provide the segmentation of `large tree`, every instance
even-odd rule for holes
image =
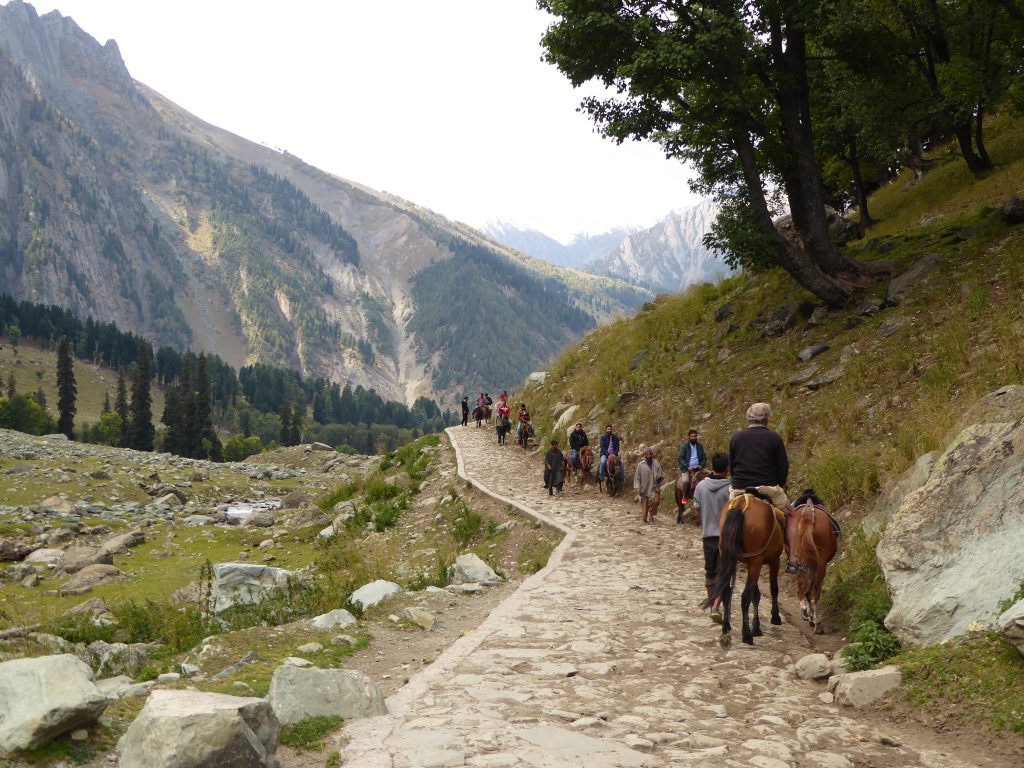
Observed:
[[[149,344],[143,341],[139,343],[136,365],[132,381],[132,393],[127,431],[127,447],[142,451],[152,451],[154,447],[155,429],[152,419],[152,404],[150,362],[151,356]]]
[[[223,448],[213,424],[213,404],[207,360],[205,354],[199,354],[196,379],[196,390],[194,396],[194,422],[197,439],[196,458],[206,458],[216,461],[223,461]]]
[[[57,368],[56,372],[58,393],[58,430],[70,439],[74,439],[74,418],[76,411],[76,403],[77,391],[73,363],[73,357],[71,345],[67,338],[62,336],[59,341],[57,351]]]
[[[659,0],[540,0],[537,4],[557,17],[542,39],[546,60],[558,67],[576,87],[592,81],[611,89],[611,95],[586,97],[581,104],[605,135],[616,140],[645,139],[657,141],[669,157],[691,162],[698,174],[694,188],[715,196],[723,206],[715,242],[741,263],[767,261],[781,266],[803,286],[830,305],[843,304],[857,286],[868,283],[875,268],[844,256],[829,235],[825,198],[816,161],[808,71],[808,30],[814,27],[819,2],[798,0],[783,3],[771,0],[690,2]],[[773,216],[788,207],[801,240],[800,244],[783,237],[773,224]],[[772,189],[784,190],[785,204],[772,198]]]
[[[126,381],[123,370],[119,370],[118,375],[116,394],[114,406],[114,411],[120,419],[122,433],[121,440],[116,444],[122,447],[127,446],[128,427],[130,423],[130,408],[128,400]]]

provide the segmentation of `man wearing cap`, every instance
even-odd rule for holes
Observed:
[[[577,423],[574,429],[569,436],[569,447],[570,445],[569,460],[570,464],[575,468],[579,467],[580,462],[579,455],[581,448],[589,444],[588,437],[581,423]]]
[[[735,433],[731,439],[729,449],[729,460],[731,471],[731,498],[741,495],[749,488],[755,488],[762,494],[772,500],[772,504],[785,512],[787,521],[785,541],[788,560],[787,572],[796,572],[799,568],[792,555],[796,529],[794,511],[784,490],[788,478],[789,466],[787,452],[781,435],[767,428],[772,412],[769,404],[759,402],[751,405],[746,412],[748,427]]]

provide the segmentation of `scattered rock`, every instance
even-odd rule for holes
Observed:
[[[553,428],[556,433],[566,429],[571,425],[575,423],[575,417],[580,407],[578,404],[576,405],[572,405],[565,410],[556,421]]]
[[[300,646],[296,650],[297,653],[308,654],[314,654],[323,651],[324,647],[321,643],[315,642],[311,642]]]
[[[324,629],[346,628],[357,624],[356,618],[348,611],[344,609],[337,609],[315,617],[311,622],[313,627]]]
[[[716,322],[720,322],[726,319],[732,315],[734,311],[734,307],[733,302],[729,301],[718,307],[715,311],[714,318]]]
[[[795,326],[799,316],[801,306],[799,302],[793,302],[782,306],[774,310],[762,327],[762,331],[765,336],[778,336]]]
[[[1003,634],[1014,646],[1023,657],[1024,655],[1024,599],[1017,602],[999,616],[997,624]]]
[[[891,280],[888,287],[886,300],[888,304],[896,305],[901,303],[908,293],[924,283],[931,273],[935,271],[942,263],[941,256],[933,253],[924,256],[906,271]]]
[[[881,323],[877,331],[878,337],[884,339],[893,335],[906,325],[908,321],[905,317],[895,315],[887,318]]]
[[[219,613],[237,604],[250,604],[258,602],[273,590],[285,587],[289,578],[293,576],[292,572],[284,569],[262,565],[237,563],[221,563],[214,566],[213,597],[213,611]]]
[[[630,365],[630,370],[632,371],[637,369],[640,365],[646,353],[642,350],[636,353],[631,360]]]
[[[339,716],[347,720],[386,714],[383,696],[377,685],[364,674],[356,670],[334,669],[304,669],[288,666],[281,666],[274,672],[268,693],[267,700],[279,721],[286,725],[321,716]]]
[[[117,535],[103,542],[99,548],[102,553],[108,553],[109,555],[126,553],[129,549],[140,545],[145,542],[145,533],[141,530],[137,529],[121,534]]]
[[[834,693],[836,702],[845,706],[862,707],[870,705],[901,685],[902,676],[897,666],[891,665],[877,669],[840,675],[836,684]]]
[[[725,362],[732,357],[732,353],[730,349],[722,347],[717,354],[717,362],[721,363]]]
[[[827,307],[823,306],[819,306],[814,309],[808,320],[809,325],[818,326],[828,323],[830,313]]]
[[[182,506],[183,502],[176,493],[169,492],[153,500],[150,505],[154,507],[164,507],[173,508]]]
[[[833,383],[841,378],[845,372],[843,366],[839,365],[831,369],[811,380],[806,385],[810,390],[815,390],[827,384]]]
[[[61,734],[95,722],[107,706],[108,700],[93,683],[93,673],[82,661],[70,654],[19,659],[0,663],[0,754],[43,746]]]
[[[805,348],[797,355],[799,360],[806,363],[816,356],[830,349],[829,344],[815,344]]]
[[[284,496],[281,501],[281,509],[298,509],[304,504],[310,503],[315,499],[312,495],[304,491],[298,490],[293,490]]]
[[[863,317],[873,316],[879,312],[883,304],[879,299],[865,299],[858,307],[856,311],[856,315]]]
[[[120,583],[128,581],[128,576],[115,566],[101,563],[97,563],[83,568],[74,576],[61,586],[61,592],[66,594],[75,593],[105,584]]]
[[[314,442],[309,445],[310,450],[316,452],[333,452],[334,450],[330,445],[320,442]]]
[[[404,591],[398,584],[384,580],[377,580],[358,588],[350,597],[348,601],[354,605],[358,604],[363,610],[378,604],[390,596]]]
[[[457,558],[454,564],[449,568],[448,579],[450,584],[457,585],[470,583],[495,584],[500,583],[501,579],[491,567],[474,553],[465,553]]]
[[[232,697],[228,695],[187,690],[156,690],[119,742],[120,768],[219,768],[226,765],[241,768],[275,768],[279,724],[269,704],[264,699]]]
[[[113,565],[113,553],[94,547],[80,546],[82,547],[73,547],[65,551],[57,567],[58,571],[65,574],[74,574],[88,566],[98,564]]]
[[[832,673],[832,664],[829,658],[825,654],[817,653],[804,655],[795,665],[793,670],[798,678],[804,680],[815,680],[828,678]]]
[[[619,394],[617,400],[618,405],[624,405],[635,400],[639,397],[638,393],[632,391],[628,391]]]
[[[401,615],[405,618],[424,629],[428,631],[432,630],[436,620],[434,616],[426,610],[414,607],[407,607]]]
[[[906,496],[926,483],[935,463],[940,454],[935,450],[919,457],[913,466],[883,488],[871,512],[867,515],[862,523],[863,529],[869,533],[877,533],[887,526]]]
[[[549,372],[539,371],[541,372],[532,372],[527,376],[526,381],[527,385],[543,385],[545,382]]]
[[[29,563],[45,565],[51,567],[55,567],[60,561],[64,555],[64,551],[56,548],[41,548],[32,552],[25,558],[25,562]]]
[[[74,505],[69,501],[58,496],[51,496],[40,502],[37,506],[45,512],[58,515],[74,513]]]
[[[297,530],[311,526],[316,526],[319,530],[332,523],[330,519],[322,510],[315,506],[307,504],[303,506],[290,516],[288,523],[288,527],[293,530]]]
[[[32,551],[30,547],[24,544],[15,543],[5,539],[0,541],[0,562],[19,562],[25,559]]]
[[[805,384],[815,376],[819,370],[819,366],[816,364],[812,364],[795,373],[788,381],[788,384],[795,386]]]
[[[385,483],[403,490],[409,488],[412,483],[411,476],[406,472],[402,471],[385,478]]]
[[[1020,198],[1014,197],[1005,203],[1000,210],[1000,217],[1004,224],[1011,226],[1015,226],[1024,223],[1024,202]]]

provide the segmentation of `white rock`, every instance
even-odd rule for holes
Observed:
[[[836,703],[848,706],[861,707],[869,705],[900,686],[903,678],[899,669],[895,664],[877,669],[850,673],[839,676],[834,693]]]
[[[180,673],[169,672],[158,675],[157,679],[157,683],[162,684],[180,681],[181,677]]]
[[[53,548],[42,548],[34,551],[25,558],[24,563],[41,564],[51,567],[55,567],[60,561],[64,554],[64,550]]]
[[[282,664],[288,666],[298,668],[308,668],[313,666],[312,662],[300,657],[290,656],[282,659]]]
[[[0,663],[0,754],[43,746],[61,734],[96,721],[103,712],[110,700],[93,684],[93,673],[84,662],[70,654],[17,659]]]
[[[311,642],[300,646],[295,650],[299,653],[304,654],[314,654],[322,651],[324,647],[321,643],[315,642]]]
[[[325,614],[319,615],[312,620],[312,626],[320,629],[343,628],[356,625],[358,620],[348,611],[344,609],[335,609]]]
[[[215,564],[213,589],[214,599],[214,612],[219,613],[237,604],[248,604],[257,603],[273,590],[285,587],[289,577],[293,576],[292,572],[279,568],[256,564],[230,562]]]
[[[436,620],[434,616],[429,611],[414,607],[407,607],[403,612],[402,616],[415,624],[428,631],[432,630]]]
[[[1021,655],[1024,655],[1024,598],[1012,605],[1009,609],[999,616],[997,624],[1006,638],[1013,644]]]
[[[804,655],[795,665],[794,669],[796,676],[802,680],[815,680],[827,678],[832,674],[832,664],[829,658],[825,654],[817,653]]]
[[[340,716],[347,720],[386,714],[382,693],[375,683],[360,671],[340,669],[301,669],[282,665],[274,672],[267,699],[282,724],[291,724],[317,716]]]
[[[215,768],[228,765],[244,768],[277,768],[276,753],[279,724],[269,704],[263,699],[238,697],[188,690],[156,690],[119,742],[120,758],[119,768]]]
[[[449,583],[455,585],[471,583],[499,583],[501,579],[486,562],[474,553],[466,553],[459,556],[450,568],[448,573]]]
[[[350,597],[349,601],[354,605],[358,604],[364,610],[378,604],[390,596],[404,591],[399,585],[385,580],[376,580],[357,589]]]

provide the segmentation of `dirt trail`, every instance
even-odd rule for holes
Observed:
[[[763,624],[765,633],[752,648],[735,641],[729,652],[718,648],[718,629],[697,606],[703,589],[702,552],[696,529],[663,519],[655,526],[640,526],[634,505],[627,499],[610,500],[593,490],[552,500],[542,488],[537,460],[514,445],[499,449],[489,430],[449,429],[468,476],[488,490],[547,517],[570,531],[547,569],[528,580],[472,633],[462,638],[388,700],[390,716],[352,722],[344,730],[343,764],[387,768],[414,766],[542,766],[554,768],[620,766],[753,766],[757,768],[868,768],[1008,766],[1002,759],[985,757],[909,723],[886,725],[876,713],[860,713],[822,701],[823,685],[795,680],[789,669],[809,649],[807,639],[795,626]]]

